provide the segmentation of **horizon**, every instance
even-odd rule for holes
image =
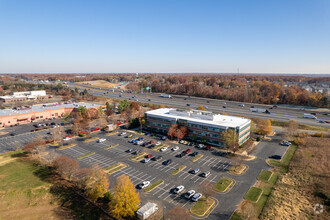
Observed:
[[[317,1],[299,0],[287,1],[283,0],[263,1],[256,0],[218,1],[213,0],[197,1],[190,0],[158,2],[147,0],[137,2],[132,0],[120,1],[67,1],[61,0],[54,2],[35,0],[18,0],[14,1],[4,0],[0,2],[0,25],[3,33],[0,37],[0,74],[93,74],[131,73],[160,74],[235,74],[324,75],[330,74],[330,1],[324,0]]]

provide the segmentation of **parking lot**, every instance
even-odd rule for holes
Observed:
[[[143,205],[148,201],[158,201],[162,203],[163,207],[167,210],[175,206],[181,206],[189,210],[193,202],[184,198],[184,193],[190,190],[194,190],[200,193],[200,184],[207,182],[214,184],[218,182],[222,177],[227,177],[233,179],[235,184],[228,193],[218,193],[214,196],[219,202],[216,207],[206,219],[228,219],[249,188],[254,184],[258,175],[262,169],[267,169],[270,167],[265,163],[265,159],[272,154],[283,154],[287,148],[279,145],[280,136],[275,136],[273,141],[264,141],[260,143],[254,153],[257,157],[255,160],[243,162],[250,168],[242,175],[234,175],[227,172],[235,164],[235,160],[226,157],[224,153],[215,149],[207,150],[182,144],[175,143],[169,140],[165,141],[160,140],[160,138],[132,133],[134,137],[126,138],[131,133],[127,132],[127,135],[123,136],[116,134],[109,136],[102,132],[95,132],[91,137],[105,138],[107,140],[99,144],[96,140],[86,143],[83,138],[78,137],[67,142],[66,144],[75,143],[76,146],[61,150],[56,147],[49,147],[59,153],[75,159],[80,156],[93,152],[94,154],[78,159],[81,167],[87,167],[93,164],[98,164],[104,169],[120,162],[128,166],[110,175],[110,192],[115,182],[116,178],[123,174],[128,175],[135,186],[145,181],[150,181],[151,184],[162,179],[164,183],[148,193],[138,188],[139,194]],[[0,139],[0,150],[7,151],[15,149],[15,146],[23,146],[27,143],[32,141],[38,136],[46,137],[49,130],[43,130],[38,132],[18,134],[14,136],[5,136]],[[128,142],[130,139],[142,137],[144,142],[155,141],[165,145],[168,149],[162,152],[151,149],[148,145],[144,147],[139,145],[135,145]],[[152,154],[151,158],[161,156],[162,158],[158,160],[151,160],[146,163],[139,161],[130,160],[136,150],[140,150],[148,154]],[[179,194],[174,194],[173,189],[180,185],[185,186],[184,191]],[[181,158],[176,156],[187,149],[191,149],[191,152]],[[198,155],[204,155],[194,163],[192,153],[198,152]],[[171,173],[182,165],[187,167],[175,175]],[[196,174],[192,174],[190,171],[197,168],[201,170]],[[163,162],[169,159],[173,162],[165,166]],[[200,176],[204,172],[210,172],[207,177]],[[171,149],[176,146],[180,147],[175,152]],[[109,149],[104,149],[114,145],[118,145]],[[132,147],[134,150],[128,152]]]
[[[141,200],[145,202],[149,200],[161,200],[165,209],[169,209],[174,206],[182,206],[189,210],[193,202],[184,198],[183,194],[191,189],[199,193],[200,184],[207,181],[214,184],[224,176],[234,179],[236,176],[226,173],[235,162],[224,155],[214,150],[209,150],[199,149],[194,146],[189,146],[181,144],[175,144],[168,140],[160,142],[167,145],[168,149],[163,152],[158,151],[128,142],[132,138],[142,137],[144,142],[148,142],[152,140],[156,142],[160,141],[159,138],[135,134],[130,138],[116,134],[109,136],[105,136],[101,133],[93,135],[107,140],[101,143],[94,141],[86,143],[78,138],[74,141],[78,146],[58,151],[58,152],[73,158],[93,152],[95,152],[95,154],[80,159],[81,166],[88,166],[96,163],[105,168],[120,162],[127,164],[129,166],[110,175],[110,188],[114,185],[116,178],[123,174],[128,175],[135,186],[145,181],[150,181],[151,184],[162,179],[164,183],[150,192],[147,193],[142,190],[137,189],[140,193]],[[148,154],[152,154],[152,157],[159,156],[163,157],[157,161],[151,160],[145,164],[140,161],[134,161],[130,159],[136,150],[140,150]],[[179,194],[174,194],[173,189],[182,184],[185,188],[183,192]],[[204,155],[195,162],[192,161],[194,157],[190,154],[194,152]],[[172,176],[171,172],[183,165],[187,167],[177,174]],[[181,158],[176,156],[188,148],[192,151]],[[193,175],[190,171],[196,168],[200,168],[199,173]],[[165,166],[163,162],[171,158],[173,162]],[[211,173],[206,177],[202,177],[200,174],[207,171]],[[104,148],[117,144],[118,146],[105,150]],[[179,150],[173,151],[172,147],[179,146]],[[131,152],[126,152],[131,148],[135,149]]]

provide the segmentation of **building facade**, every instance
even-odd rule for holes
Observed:
[[[178,109],[160,108],[161,109],[152,110],[145,113],[146,119],[146,123],[147,127],[156,132],[167,134],[168,131],[172,124],[177,124],[188,127],[188,133],[187,138],[191,140],[212,145],[219,146],[224,146],[222,132],[231,129],[235,130],[238,135],[238,144],[241,145],[245,142],[250,138],[250,132],[251,120],[244,118],[231,116],[216,114],[212,113],[212,112],[195,110],[187,111]]]
[[[88,103],[80,102],[82,103],[51,103],[38,105],[34,105],[29,107],[18,108],[12,109],[4,109],[0,110],[0,127],[5,127],[13,125],[29,123],[35,121],[48,119],[53,118],[58,118],[63,117],[67,113],[71,113],[75,108],[76,110],[79,106],[83,106],[87,108],[98,108],[102,106],[104,109],[104,106],[98,104]]]
[[[45,90],[39,90],[37,91],[31,91],[19,92],[15,92],[11,95],[9,96],[0,96],[0,101],[5,102],[15,102],[31,100],[42,99],[48,98],[48,97]]]

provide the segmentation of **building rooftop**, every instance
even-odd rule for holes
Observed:
[[[151,116],[159,117],[163,117],[177,119],[182,119],[193,122],[197,122],[200,124],[218,126],[224,128],[231,127],[233,128],[240,127],[248,123],[250,123],[250,119],[248,119],[240,117],[232,116],[217,114],[207,111],[191,110],[185,110],[170,108],[159,108],[159,109],[148,111],[146,113]]]
[[[0,112],[0,117],[3,116],[16,115],[28,113],[43,111],[50,110],[65,108],[77,108],[80,106],[85,106],[86,108],[99,107],[103,105],[97,104],[84,102],[80,102],[78,103],[66,103],[68,104],[62,103],[49,103],[34,105],[29,109],[23,108],[27,110],[4,109],[1,109]]]

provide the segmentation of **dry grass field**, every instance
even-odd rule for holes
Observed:
[[[265,207],[261,216],[262,219],[330,219],[329,205],[330,189],[330,164],[329,160],[330,156],[330,138],[308,137],[301,139],[301,143],[293,157],[287,173],[280,177]],[[323,204],[323,212],[317,215],[313,208],[317,204]]]
[[[77,83],[83,84],[95,86],[101,87],[112,88],[116,87],[120,84],[116,83],[111,83],[107,81],[103,80],[97,80],[93,81],[89,81],[79,82]]]

